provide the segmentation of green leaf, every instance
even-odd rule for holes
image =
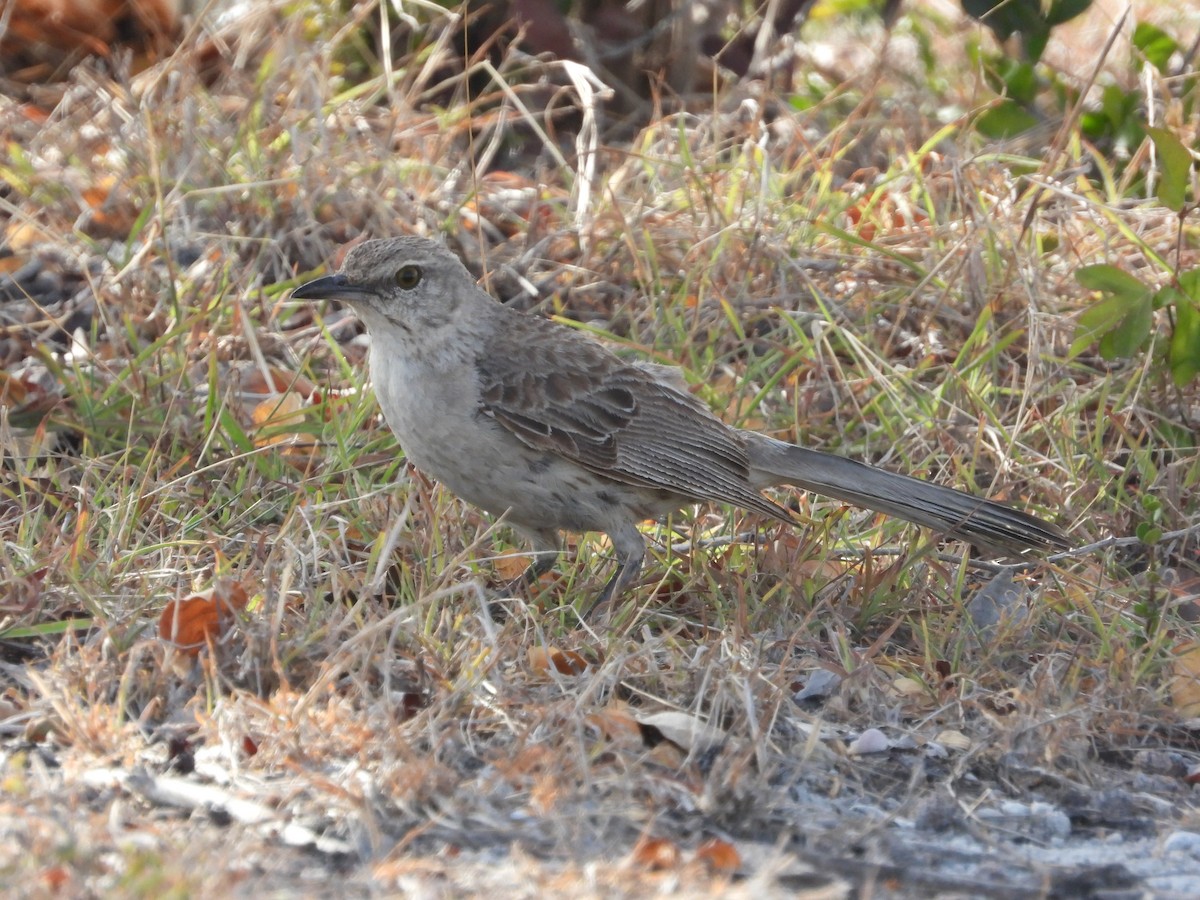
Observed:
[[[1126,126],[1131,119],[1137,122],[1137,110],[1140,97],[1134,92],[1126,91],[1116,85],[1108,85],[1102,93],[1101,107],[1114,132],[1119,131]]]
[[[1077,270],[1076,280],[1084,287],[1104,295],[1080,315],[1070,350],[1070,356],[1075,357],[1099,338],[1099,352],[1103,358],[1108,359],[1131,356],[1139,350],[1149,336],[1153,323],[1154,299],[1155,295],[1150,286],[1116,267],[1108,265],[1094,265]]]
[[[1106,115],[1100,112],[1089,111],[1080,115],[1080,128],[1089,139],[1097,140],[1106,135],[1110,127],[1110,123]]]
[[[1162,531],[1161,527],[1145,522],[1138,524],[1135,530],[1136,535],[1144,544],[1151,545],[1155,544],[1162,538]]]
[[[1045,14],[1047,23],[1052,26],[1064,23],[1086,11],[1091,6],[1092,0],[1052,0]]]
[[[1030,61],[1035,63],[1039,61],[1044,51],[1050,36],[1050,28],[1044,24],[1038,23],[1029,27],[1024,31],[1022,45],[1025,56]]]
[[[224,432],[237,452],[248,454],[254,453],[255,448],[253,442],[228,408],[223,407],[220,414],[220,420]]]
[[[1038,81],[1034,66],[1030,62],[1001,59],[997,64],[997,70],[1003,83],[1006,96],[1022,104],[1030,104],[1035,98],[1037,93]]]
[[[1194,268],[1185,271],[1179,274],[1177,279],[1179,286],[1183,293],[1195,303],[1200,305],[1200,268]]]
[[[0,632],[0,640],[15,640],[33,638],[42,638],[66,633],[70,631],[85,631],[97,627],[97,619],[89,618],[74,618],[41,623],[35,625],[14,627]]]
[[[1162,128],[1146,126],[1145,131],[1153,141],[1157,150],[1159,167],[1161,175],[1156,193],[1163,204],[1172,210],[1182,211],[1186,202],[1186,195],[1192,161],[1191,155],[1183,143],[1171,132]]]
[[[1150,295],[1146,295],[1140,302],[1127,303],[1119,327],[1115,327],[1101,338],[1099,348],[1102,358],[1107,360],[1132,357],[1144,344],[1148,338],[1153,324],[1153,309]]]
[[[1179,387],[1183,387],[1190,383],[1200,372],[1200,306],[1195,299],[1179,294],[1175,309],[1175,325],[1167,353],[1168,363],[1174,383]]]
[[[1092,345],[1095,341],[1119,326],[1125,315],[1125,302],[1118,297],[1108,296],[1096,302],[1081,314],[1076,326],[1075,335],[1069,350],[1069,356],[1074,357]]]
[[[1133,301],[1150,292],[1150,286],[1116,266],[1099,264],[1081,268],[1076,273],[1076,280],[1084,289],[1117,295]]]
[[[1177,42],[1169,35],[1158,27],[1147,22],[1139,22],[1135,29],[1132,40],[1133,44],[1157,70],[1165,74],[1167,65],[1171,56],[1178,48]]]
[[[987,137],[998,139],[1006,138],[1032,129],[1039,124],[1038,119],[1016,102],[1006,99],[986,111],[976,119],[975,126],[977,131]]]

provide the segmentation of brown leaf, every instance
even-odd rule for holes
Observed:
[[[695,858],[704,863],[709,869],[722,872],[731,873],[736,872],[741,866],[740,855],[734,846],[723,840],[713,838],[704,842],[696,851]]]
[[[1171,668],[1170,690],[1172,702],[1179,714],[1187,718],[1200,717],[1200,643],[1188,642],[1173,649],[1174,657]]]
[[[312,397],[317,391],[316,385],[300,374],[289,372],[274,366],[268,366],[265,373],[257,367],[250,371],[245,377],[242,383],[242,389],[248,393],[279,394],[295,393],[306,399]]]
[[[637,722],[644,728],[656,729],[664,738],[685,750],[703,753],[723,743],[728,737],[723,730],[693,715],[679,711],[666,711],[662,712],[636,715]]]
[[[643,837],[638,842],[631,854],[632,861],[642,867],[654,870],[673,868],[679,865],[681,855],[679,847],[672,841],[662,838]]]
[[[0,404],[12,407],[21,407],[25,403],[29,390],[23,382],[6,372],[0,371]]]
[[[252,418],[255,426],[261,431],[269,428],[276,429],[291,425],[303,423],[305,416],[305,400],[299,393],[288,392],[274,395],[258,403],[252,411]],[[284,432],[256,439],[256,446],[265,446],[286,441],[292,436]]]
[[[588,667],[588,661],[577,652],[568,650],[564,651],[554,647],[535,647],[530,648],[528,652],[528,658],[530,669],[535,672],[543,674],[548,673],[552,667],[561,674],[568,675],[578,675],[584,672]]]
[[[54,865],[42,870],[40,877],[42,882],[52,894],[57,894],[68,889],[72,879],[71,870],[65,866],[59,865]]]
[[[499,577],[505,581],[513,581],[522,576],[532,562],[533,556],[526,554],[503,554],[492,561],[493,569]]]
[[[642,729],[630,713],[627,705],[615,700],[611,705],[597,712],[589,714],[586,718],[587,723],[598,730],[605,739],[615,743],[643,745]]]
[[[79,53],[109,55],[112,44],[119,41],[123,46],[160,48],[164,53],[172,44],[168,37],[179,29],[182,5],[172,0],[138,0],[132,3],[127,0],[16,0],[6,5],[5,28],[0,31],[0,52],[8,63],[15,63],[39,69],[38,63],[46,67],[58,67]]]
[[[248,602],[248,596],[244,588],[237,582],[225,582],[183,599],[171,600],[160,615],[159,629],[160,640],[173,644],[177,649],[194,656],[211,640],[216,641],[233,622],[234,612],[244,609]]]
[[[32,248],[39,244],[48,242],[52,239],[49,234],[30,222],[14,221],[9,223],[5,229],[5,240],[10,250],[15,254],[19,254]]]
[[[668,771],[678,771],[683,767],[686,761],[686,752],[674,743],[664,740],[651,747],[645,754],[646,761],[655,764]]]
[[[275,394],[257,404],[252,411],[252,419],[257,433],[254,439],[256,447],[276,446],[280,449],[285,460],[294,467],[306,471],[311,467],[317,456],[318,446],[313,437],[300,429],[307,419],[311,404],[299,393],[291,391],[281,394]]]

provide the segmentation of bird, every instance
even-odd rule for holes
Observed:
[[[640,522],[664,517],[688,505],[714,501],[735,506],[793,526],[796,517],[762,493],[765,488],[788,485],[906,520],[1000,554],[1044,553],[1069,549],[1067,535],[1057,526],[1002,503],[727,424],[691,393],[680,369],[618,356],[601,342],[566,325],[504,305],[481,288],[457,256],[435,240],[409,235],[363,241],[349,249],[339,270],[294,288],[293,299],[345,301],[358,315],[370,336],[369,367],[378,402],[408,461],[467,502],[505,520],[529,538],[536,555],[524,577],[532,583],[555,566],[561,532],[601,532],[609,536],[617,568],[584,616],[624,594],[640,573],[646,552]]]

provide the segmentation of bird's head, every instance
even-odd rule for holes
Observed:
[[[420,335],[451,323],[462,306],[486,297],[458,258],[442,245],[424,238],[405,236],[364,242],[350,249],[339,272],[304,283],[292,292],[295,299],[336,299],[349,303],[359,314],[371,332],[394,327],[410,334]]]

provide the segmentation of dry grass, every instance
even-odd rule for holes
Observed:
[[[217,71],[199,69],[194,45],[130,79],[82,65],[52,100],[0,101],[8,245],[16,265],[38,264],[47,293],[5,302],[0,360],[37,405],[0,405],[2,610],[0,872],[28,896],[66,892],[148,896],[270,891],[384,890],[631,895],[654,891],[839,894],[850,856],[888,821],[938,815],[979,828],[973,810],[995,796],[1063,798],[1072,790],[1130,783],[1136,750],[1159,747],[1189,762],[1198,750],[1180,722],[1194,713],[1187,582],[1196,576],[1195,533],[1147,547],[1128,541],[1034,566],[1019,576],[1021,614],[981,633],[968,610],[989,573],[931,535],[814,497],[785,498],[810,525],[794,533],[718,508],[647,528],[656,545],[641,586],[610,623],[580,623],[577,614],[608,576],[607,550],[596,535],[581,536],[539,596],[514,599],[506,624],[491,622],[484,601],[514,570],[518,539],[405,466],[363,385],[364,341],[346,311],[290,301],[288,290],[360,234],[443,235],[503,299],[603,334],[628,355],[681,364],[703,398],[733,422],[1009,500],[1062,523],[1079,545],[1129,534],[1152,514],[1165,533],[1191,529],[1197,520],[1196,388],[1172,389],[1151,365],[1068,357],[1074,317],[1090,300],[1072,278],[1079,266],[1105,260],[1151,276],[1155,252],[1183,270],[1197,264],[1191,232],[1176,260],[1176,220],[1161,208],[1105,193],[1080,175],[1088,150],[1072,139],[1047,163],[1040,146],[985,148],[943,110],[976,108],[985,95],[950,35],[939,35],[940,92],[898,52],[801,111],[755,87],[734,88],[685,114],[662,114],[629,139],[575,143],[576,122],[529,119],[547,97],[532,70],[571,88],[560,67],[515,60],[468,93],[444,40],[392,59],[392,76],[363,62],[361,24],[263,6],[242,22]],[[232,583],[250,600],[198,656],[177,651],[157,635],[166,602]],[[672,735],[643,720],[669,710],[721,730],[721,738]],[[824,703],[798,702],[793,695],[821,668],[844,678]],[[889,754],[855,755],[850,740],[873,727],[900,743]],[[315,387],[284,417],[263,414],[296,377]],[[696,852],[714,837],[739,848],[740,866]],[[577,651],[582,674],[540,661],[548,647]],[[174,778],[212,790],[198,799],[170,793]]]

